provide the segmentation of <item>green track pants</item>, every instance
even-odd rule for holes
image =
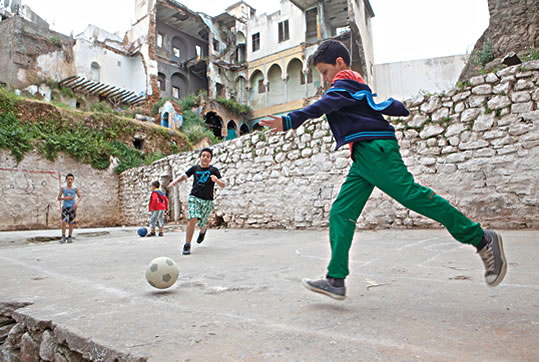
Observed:
[[[443,198],[436,194],[430,189],[415,183],[413,176],[407,169],[401,157],[397,140],[375,140],[367,142],[355,142],[353,149],[354,161],[337,197],[331,208],[329,220],[330,241],[332,253],[327,275],[336,278],[345,278],[349,273],[349,252],[358,219],[365,205],[375,186],[407,208],[441,223],[455,239],[463,243],[474,245],[478,245],[482,238],[484,233],[479,223],[473,222]]]

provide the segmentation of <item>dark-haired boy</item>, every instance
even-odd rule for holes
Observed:
[[[76,216],[76,211],[81,198],[80,192],[74,183],[75,176],[69,172],[65,177],[66,183],[65,187],[61,185],[57,199],[62,201],[61,216],[62,238],[58,241],[61,243],[72,243],[72,237]],[[69,225],[69,233],[67,239],[65,235],[66,233],[67,225]]]
[[[196,225],[201,229],[197,239],[197,243],[202,243],[205,237],[209,215],[214,208],[214,185],[216,184],[222,188],[226,185],[221,179],[221,175],[218,169],[210,164],[213,156],[213,152],[211,148],[205,148],[201,150],[199,157],[200,161],[200,165],[195,165],[188,169],[185,174],[178,177],[169,184],[166,188],[170,188],[192,176],[194,177],[192,187],[188,201],[188,221],[183,251],[183,255],[187,255],[191,254],[191,243]]]
[[[482,229],[480,224],[469,219],[447,201],[428,188],[416,183],[402,160],[394,129],[382,115],[395,116],[408,116],[409,112],[402,103],[391,98],[379,104],[374,102],[372,93],[359,74],[350,69],[350,56],[348,50],[337,40],[327,40],[322,43],[312,57],[312,62],[322,76],[325,82],[332,85],[321,99],[302,110],[292,112],[283,117],[271,116],[269,120],[262,120],[260,124],[280,131],[298,128],[307,119],[317,118],[325,114],[336,141],[336,148],[349,144],[353,161],[348,175],[331,209],[329,219],[331,257],[326,278],[319,280],[302,280],[307,289],[341,300],[345,298],[346,292],[344,281],[349,272],[348,265],[349,253],[357,220],[375,186],[409,209],[439,222],[460,242],[475,246],[485,266],[485,278],[488,286],[497,286],[504,278],[507,266],[501,236],[495,231]]]
[[[155,230],[157,225],[159,228],[159,236],[164,236],[164,215],[168,207],[168,199],[165,193],[160,190],[160,181],[152,181],[152,192],[150,198],[149,204],[149,208],[150,218],[149,217],[150,234],[147,235],[151,237],[156,235]]]

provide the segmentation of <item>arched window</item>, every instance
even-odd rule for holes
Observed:
[[[166,76],[162,73],[158,73],[158,86],[160,91],[165,92],[166,90]]]

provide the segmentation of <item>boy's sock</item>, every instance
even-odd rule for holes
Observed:
[[[344,300],[346,297],[346,289],[344,285],[344,279],[327,277],[323,279],[317,280],[302,279],[302,282],[305,287],[311,291],[323,294],[328,296],[334,299],[340,300]]]
[[[337,287],[343,287],[345,286],[344,279],[342,278],[334,278],[327,276],[326,277],[327,279],[332,286]]]

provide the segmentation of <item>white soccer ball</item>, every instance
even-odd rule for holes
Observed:
[[[148,266],[146,270],[145,276],[148,283],[152,286],[159,289],[164,289],[168,288],[173,285],[176,281],[178,277],[179,273],[178,269],[174,261],[167,257],[159,257],[152,260]]]

